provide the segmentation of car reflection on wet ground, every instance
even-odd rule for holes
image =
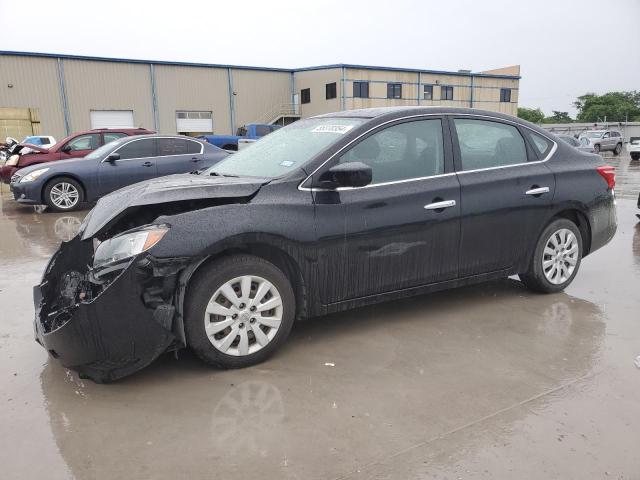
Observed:
[[[58,243],[72,237],[86,212],[54,214],[15,205],[5,188],[1,196],[0,239],[0,413],[2,478],[301,478],[635,478],[640,472],[637,444],[640,434],[640,370],[634,361],[640,354],[640,233],[635,204],[640,186],[640,162],[607,157],[607,161],[618,166],[618,233],[611,243],[585,260],[577,278],[566,293],[535,296],[512,279],[355,310],[298,324],[284,348],[268,362],[246,370],[222,371],[209,368],[183,351],[178,360],[167,354],[144,371],[109,386],[82,380],[50,359],[33,340],[31,289]]]

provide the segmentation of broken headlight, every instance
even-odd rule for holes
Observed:
[[[99,244],[95,251],[93,264],[94,268],[118,262],[132,257],[148,250],[161,240],[168,230],[168,226],[162,225],[153,225],[145,228],[123,233],[105,241]]]

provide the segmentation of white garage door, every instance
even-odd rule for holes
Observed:
[[[90,112],[91,126],[93,128],[134,128],[133,111],[127,110],[95,110]]]
[[[176,128],[178,133],[213,133],[213,126],[212,111],[178,111],[176,114]]]

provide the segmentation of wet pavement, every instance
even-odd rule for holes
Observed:
[[[585,259],[576,280],[564,294],[534,295],[511,279],[364,308],[296,325],[286,346],[268,362],[245,370],[221,371],[207,367],[185,352],[177,360],[166,354],[146,370],[111,385],[96,385],[57,365],[33,339],[31,286],[37,283],[46,262],[61,240],[71,239],[85,213],[52,214],[16,205],[3,185],[0,230],[0,478],[95,479],[132,478],[344,478],[531,479],[640,478],[640,357],[640,288],[640,231],[635,203],[640,187],[640,162],[606,158],[618,167],[618,233],[609,245]]]

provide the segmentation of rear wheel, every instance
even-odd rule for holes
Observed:
[[[631,159],[634,160],[639,160],[640,158],[640,153],[631,153]]]
[[[519,275],[521,280],[528,288],[541,293],[553,293],[562,291],[572,282],[580,266],[583,250],[583,244],[580,232],[576,225],[568,219],[560,218],[551,222],[545,229],[538,240],[529,269],[526,273]]]
[[[615,156],[620,155],[620,154],[622,150],[622,145],[623,144],[619,143],[615,146],[615,148],[613,152]]]
[[[224,368],[241,368],[262,362],[283,344],[291,329],[295,316],[295,299],[292,287],[286,275],[274,265],[264,259],[248,255],[237,255],[216,261],[198,272],[190,284],[185,306],[185,330],[188,344],[198,357],[210,364]]]
[[[593,148],[594,148],[594,152],[596,153],[600,153],[600,146],[599,144],[595,144]]]
[[[76,209],[84,199],[84,192],[82,186],[74,179],[66,177],[55,178],[48,182],[44,190],[44,201],[53,211],[70,211]]]

